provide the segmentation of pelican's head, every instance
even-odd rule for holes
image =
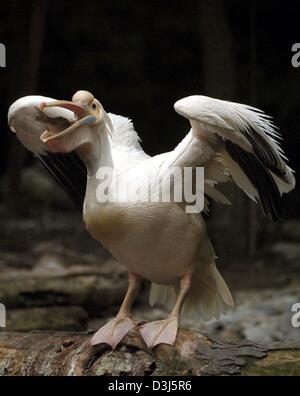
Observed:
[[[108,117],[99,101],[88,91],[80,90],[74,94],[72,101],[61,100],[41,103],[40,108],[43,112],[46,108],[53,107],[59,107],[67,109],[74,113],[74,122],[68,127],[62,131],[52,130],[47,130],[42,134],[40,138],[52,152],[62,152],[66,153],[74,150],[82,146],[86,146],[91,143],[92,143],[95,138],[99,126],[104,120],[106,125],[109,123],[109,129],[111,125],[108,121]]]

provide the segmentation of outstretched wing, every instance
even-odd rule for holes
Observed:
[[[8,122],[12,131],[16,133],[17,137],[26,149],[32,152],[49,172],[69,196],[80,210],[82,211],[86,188],[86,170],[85,166],[78,155],[74,152],[67,154],[55,154],[47,152],[46,146],[40,139],[41,134],[47,129],[50,129],[59,131],[63,130],[71,124],[74,120],[74,116],[72,112],[66,109],[50,107],[46,109],[42,112],[39,107],[42,102],[47,102],[54,101],[54,99],[38,96],[28,96],[20,99],[11,105],[8,114]]]
[[[190,96],[176,102],[174,106],[176,111],[190,121],[192,128],[190,132],[169,156],[173,166],[203,166],[205,170],[205,194],[210,195],[216,183],[232,181],[248,195],[253,200],[259,200],[263,212],[274,220],[279,219],[282,213],[281,195],[290,191],[295,187],[295,180],[292,170],[286,164],[286,158],[278,142],[280,135],[267,115],[255,108],[242,104],[219,100],[203,96]]]

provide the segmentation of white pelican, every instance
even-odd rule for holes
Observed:
[[[172,167],[205,167],[205,195],[221,203],[228,204],[228,199],[214,188],[217,183],[233,182],[252,199],[259,202],[263,213],[274,220],[280,218],[282,210],[281,196],[294,188],[295,180],[292,171],[285,163],[286,158],[278,142],[279,135],[268,116],[261,111],[246,105],[200,96],[190,96],[175,102],[175,111],[190,121],[191,129],[182,141],[173,151],[152,157],[146,155],[140,144],[138,136],[130,119],[106,112],[98,100],[88,91],[79,91],[73,96],[72,101],[56,100],[38,96],[30,96],[19,99],[9,108],[8,121],[11,129],[26,148],[34,153],[83,210],[83,218],[87,229],[93,237],[109,249],[115,258],[127,267],[129,275],[129,287],[117,317],[96,332],[91,341],[92,345],[107,343],[114,349],[130,330],[137,327],[149,348],[162,343],[171,344],[175,342],[182,309],[196,313],[200,317],[207,320],[226,312],[234,304],[230,292],[215,264],[215,252],[207,235],[204,221],[201,214],[185,212],[185,203],[171,202],[99,202],[95,195],[100,182],[97,178],[97,171],[109,166],[120,179],[128,179],[133,187],[142,176],[160,174]],[[159,302],[173,307],[168,318],[139,326],[130,315],[132,305],[142,277],[151,281],[150,303]]]

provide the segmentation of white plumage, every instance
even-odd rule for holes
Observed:
[[[205,167],[205,195],[219,203],[230,204],[227,198],[215,188],[218,183],[233,182],[251,198],[259,202],[264,213],[273,219],[281,218],[281,195],[294,189],[295,181],[292,171],[285,163],[286,159],[278,142],[279,135],[268,116],[259,110],[246,105],[214,99],[203,96],[191,96],[174,103],[175,110],[190,121],[191,130],[173,151],[152,157],[144,153],[130,119],[105,112],[102,106],[87,92],[81,91],[73,97],[73,105],[55,102],[48,98],[36,97],[23,98],[12,105],[9,111],[9,124],[25,147],[36,153],[45,165],[65,187],[66,170],[62,175],[56,161],[55,170],[47,158],[46,152],[63,153],[75,150],[86,165],[88,178],[84,206],[84,221],[91,235],[109,249],[116,259],[127,267],[130,275],[129,289],[119,314],[115,320],[109,323],[94,336],[92,343],[106,342],[114,347],[135,324],[128,314],[141,276],[152,282],[150,304],[158,302],[174,307],[168,319],[143,326],[139,329],[149,347],[162,343],[172,344],[175,340],[181,307],[207,320],[226,312],[233,304],[232,298],[225,282],[216,267],[214,250],[207,235],[204,221],[201,214],[186,214],[185,203],[169,202],[113,202],[99,203],[95,193],[99,184],[98,174],[105,167],[112,167],[114,175],[123,181],[128,181],[131,190],[142,180],[164,175],[173,167]],[[72,109],[75,105],[84,107],[86,117],[93,115],[98,121],[92,123],[82,122]],[[70,195],[77,192],[72,171],[67,173]],[[59,133],[66,127],[70,127],[71,132],[62,138]],[[40,137],[46,129],[52,131],[42,143]],[[92,110],[92,106],[98,106],[98,113]],[[46,101],[46,106],[41,110],[40,105]],[[68,124],[61,128],[62,119]],[[208,210],[206,198],[205,210]]]

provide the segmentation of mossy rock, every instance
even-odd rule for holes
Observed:
[[[250,364],[242,371],[242,375],[253,376],[300,376],[300,350],[279,350],[277,351],[272,351],[268,352],[267,356]]]

